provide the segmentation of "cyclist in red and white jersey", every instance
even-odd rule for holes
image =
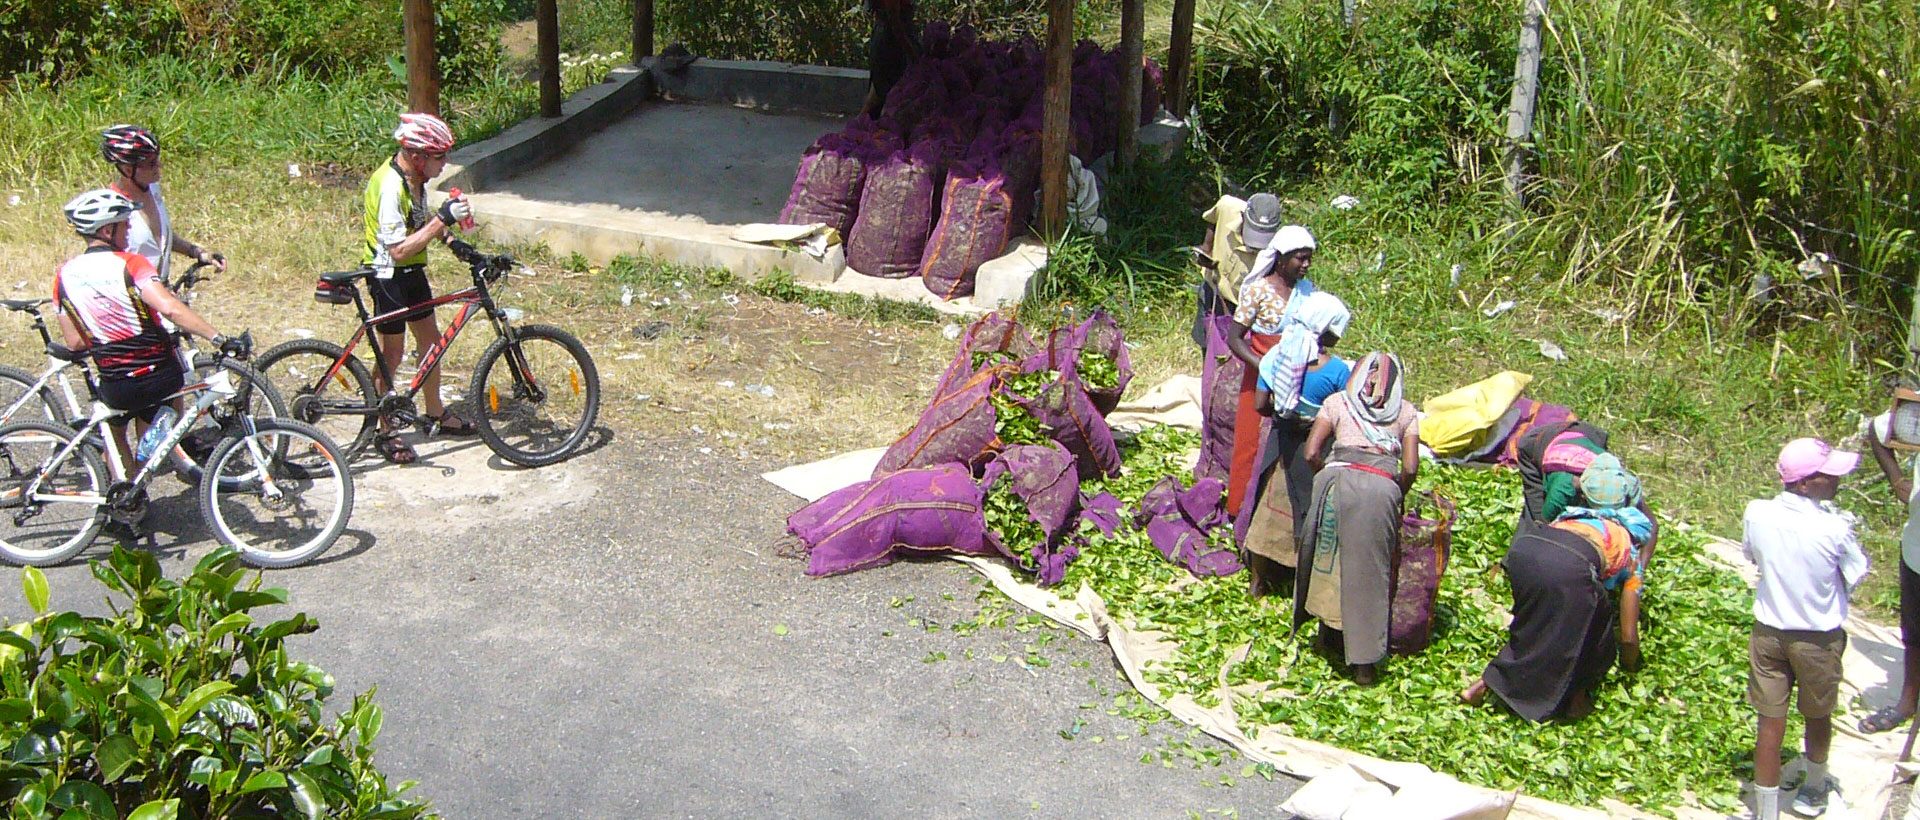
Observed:
[[[158,410],[184,383],[184,371],[169,334],[158,321],[162,317],[188,332],[211,340],[228,354],[245,354],[244,342],[223,336],[162,284],[154,267],[142,256],[126,251],[128,221],[140,206],[118,193],[105,188],[80,193],[63,208],[69,224],[88,243],[85,251],[57,269],[52,293],[66,346],[90,354],[97,369],[97,394],[104,404],[135,417],[142,435]],[[110,425],[116,446],[127,463],[133,462],[123,423]]]

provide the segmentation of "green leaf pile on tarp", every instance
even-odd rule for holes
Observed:
[[[1277,731],[1388,759],[1416,761],[1482,786],[1519,789],[1546,799],[1591,806],[1609,798],[1661,813],[1691,800],[1714,810],[1734,810],[1741,771],[1747,767],[1746,644],[1751,594],[1736,574],[1706,559],[1703,534],[1666,525],[1647,582],[1644,642],[1647,664],[1638,674],[1614,668],[1599,693],[1596,713],[1580,722],[1535,724],[1496,706],[1465,707],[1455,697],[1503,645],[1510,587],[1498,568],[1520,508],[1519,478],[1510,471],[1426,466],[1418,486],[1448,494],[1458,505],[1453,558],[1441,588],[1433,645],[1420,655],[1393,658],[1380,686],[1357,688],[1311,647],[1312,626],[1293,634],[1290,599],[1249,599],[1244,575],[1196,579],[1162,558],[1139,530],[1125,530],[1110,539],[1083,523],[1089,542],[1067,572],[1067,590],[1084,581],[1104,598],[1111,615],[1137,628],[1162,631],[1181,645],[1170,663],[1149,668],[1149,678],[1166,691],[1190,693],[1204,704],[1216,703],[1220,671],[1240,647],[1249,647],[1247,658],[1227,671],[1244,729]],[[1188,475],[1198,435],[1154,427],[1121,443],[1125,466],[1120,477],[1083,484],[1086,493],[1113,492],[1131,509],[1162,475]],[[1032,546],[1008,541],[1015,551]]]
[[[1049,440],[1046,428],[1016,397],[1031,399],[1059,379],[1059,371],[1043,370],[1029,373],[1021,373],[1005,377],[1000,387],[990,395],[989,400],[996,412],[995,433],[1004,445],[1042,444]],[[976,358],[984,354],[976,353]]]

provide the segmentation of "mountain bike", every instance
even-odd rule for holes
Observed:
[[[39,419],[62,425],[77,425],[88,417],[87,405],[82,400],[90,374],[88,358],[74,355],[54,338],[41,309],[52,299],[0,299],[0,308],[27,314],[46,348],[47,365],[38,376],[15,366],[0,365],[0,424],[19,419]],[[192,335],[175,329],[172,334],[188,367],[189,380],[202,380],[214,369],[226,369],[253,387],[249,394],[250,412],[256,416],[287,418],[287,409],[278,390],[247,365],[227,357],[214,357],[192,347]],[[209,417],[169,453],[169,460],[190,485],[200,480],[200,460],[219,436]],[[199,261],[176,282],[166,283],[185,302],[191,303],[194,287],[208,278],[201,272],[212,264]]]
[[[273,347],[256,359],[255,368],[286,395],[291,416],[332,433],[351,459],[364,452],[379,433],[382,418],[432,434],[436,421],[415,409],[414,398],[459,333],[475,315],[485,315],[497,338],[480,356],[468,394],[478,435],[495,454],[517,465],[535,467],[562,461],[583,443],[597,418],[600,386],[594,362],[582,342],[560,328],[538,324],[515,326],[510,312],[498,306],[489,289],[516,266],[512,256],[483,254],[458,239],[447,244],[470,269],[472,286],[411,307],[371,316],[357,283],[376,274],[372,267],[320,275],[314,297],[324,304],[353,305],[361,322],[344,346],[317,339],[297,339]],[[385,384],[399,385],[381,352],[376,325],[456,302],[462,306],[439,338],[422,353],[410,383],[381,394],[369,369],[354,353],[364,339]]]
[[[215,367],[202,383],[188,385],[170,397],[195,397],[181,421],[170,428],[158,448],[174,449],[201,419],[212,418],[223,434],[206,459],[197,490],[200,514],[221,544],[234,548],[249,564],[269,568],[294,567],[322,554],[344,530],[353,510],[354,490],[346,460],[332,440],[312,426],[288,419],[258,418],[235,409],[247,407],[252,381],[233,379],[233,371]],[[149,459],[130,477],[121,449],[108,443],[107,423],[124,421],[127,416],[94,398],[89,415],[77,428],[44,420],[18,420],[0,426],[0,559],[10,564],[43,566],[67,561],[91,543],[109,519],[131,525],[145,510],[148,483],[163,470],[163,459]],[[243,336],[243,347],[251,347],[251,336]]]

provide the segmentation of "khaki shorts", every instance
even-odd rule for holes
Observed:
[[[1750,669],[1748,700],[1762,718],[1787,718],[1789,700],[1796,685],[1799,691],[1797,707],[1803,717],[1812,719],[1829,718],[1837,707],[1843,655],[1847,641],[1845,632],[1838,629],[1828,632],[1782,630],[1756,623],[1749,643]]]

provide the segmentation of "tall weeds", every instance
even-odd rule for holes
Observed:
[[[1336,3],[1234,0],[1216,5],[1199,30],[1203,64],[1199,79],[1206,143],[1238,183],[1272,188],[1311,178],[1347,177],[1363,187],[1388,220],[1410,228],[1450,221],[1564,282],[1587,281],[1623,294],[1642,317],[1663,322],[1694,313],[1740,328],[1814,319],[1840,322],[1883,341],[1901,332],[1913,280],[1920,200],[1913,159],[1920,150],[1920,101],[1911,85],[1920,39],[1913,0],[1551,0],[1547,24],[1528,213],[1505,213],[1496,179],[1518,27],[1518,4],[1485,0],[1386,0],[1361,4],[1357,23],[1349,29]]]

